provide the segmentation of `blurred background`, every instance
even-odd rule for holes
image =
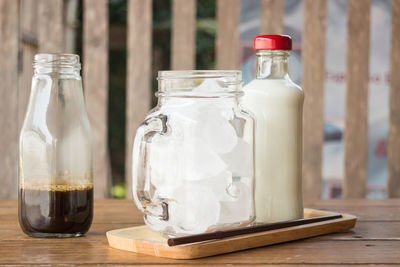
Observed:
[[[347,0],[328,0],[326,12],[325,84],[324,89],[324,135],[322,169],[322,198],[341,198],[344,172],[344,153],[343,134],[345,121],[346,57],[346,22]],[[368,161],[367,198],[387,198],[387,141],[389,121],[389,84],[391,17],[391,0],[371,0],[369,65]],[[108,84],[108,144],[111,182],[110,193],[112,197],[123,198],[126,194],[125,177],[126,151],[126,131],[127,67],[127,23],[128,5],[126,0],[108,0],[108,69],[109,73]],[[151,77],[153,94],[157,89],[156,77],[157,71],[171,69],[172,0],[152,0],[152,36],[151,61]],[[195,69],[216,69],[216,40],[217,28],[215,0],[196,0],[195,42]],[[260,31],[261,19],[260,0],[241,0],[239,29],[240,39],[240,64],[245,84],[255,77],[255,59],[252,47],[253,36],[266,33]],[[304,4],[302,0],[284,0],[283,32],[293,38],[293,50],[290,62],[290,74],[295,83],[302,84],[302,43],[304,11]],[[64,41],[65,51],[83,56],[84,4],[82,0],[63,0],[63,19],[66,26]],[[36,42],[29,32],[22,32],[22,44],[19,48],[19,57],[28,62],[33,60],[32,46]],[[24,0],[20,12],[24,12],[24,5],[31,5]],[[152,94],[152,106],[156,105],[156,97]],[[28,82],[19,85],[30,87]],[[82,57],[84,66],[86,60]]]

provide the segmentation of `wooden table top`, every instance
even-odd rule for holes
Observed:
[[[229,265],[255,266],[269,264],[276,265],[289,264],[310,265],[331,265],[354,264],[358,265],[375,264],[385,264],[400,265],[400,199],[380,200],[327,200],[305,201],[305,207],[329,210],[353,214],[359,217],[355,228],[351,231],[323,236],[299,241],[259,248],[201,259],[191,260],[173,260],[132,253],[110,248],[107,243],[105,232],[109,230],[143,224],[142,217],[131,200],[119,200],[109,199],[95,201],[95,212],[93,225],[85,237],[62,239],[40,239],[28,237],[20,230],[17,219],[17,200],[0,200],[0,265],[31,264],[48,264],[91,265],[95,264],[120,265],[141,265],[152,266],[165,264],[170,265],[201,265],[212,266]]]

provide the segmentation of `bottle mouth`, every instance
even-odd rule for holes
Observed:
[[[242,72],[238,70],[187,70],[183,71],[158,71],[158,91],[156,94],[157,97],[164,97],[162,96],[171,97],[226,97],[239,96],[243,94],[242,87]]]
[[[257,56],[276,56],[289,57],[290,55],[290,50],[257,50],[256,53]]]
[[[81,68],[80,59],[78,55],[72,54],[60,54],[44,53],[34,55],[33,67],[41,72],[59,71],[61,72],[70,70],[79,71]]]

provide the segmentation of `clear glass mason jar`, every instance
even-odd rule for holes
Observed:
[[[79,56],[70,54],[37,54],[34,59],[34,72],[29,103],[19,140],[19,220],[21,228],[26,234],[37,237],[64,237],[79,236],[87,232],[91,224],[93,215],[93,195],[92,134],[85,106],[81,80]]]
[[[143,213],[145,222],[149,227],[165,236],[178,236],[200,233],[249,225],[254,219],[254,166],[253,157],[254,121],[250,114],[241,108],[239,103],[243,93],[241,89],[241,71],[160,71],[158,78],[158,105],[150,111],[142,125],[137,130],[133,150],[133,195],[136,204]]]

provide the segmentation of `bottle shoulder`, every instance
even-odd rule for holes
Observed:
[[[270,90],[283,88],[281,89],[290,89],[288,90],[294,89],[298,90],[303,91],[301,87],[295,83],[289,78],[285,79],[255,79],[246,84],[243,89],[246,90],[261,90],[270,89]]]
[[[298,85],[293,82],[289,79],[254,79],[243,88],[245,95],[253,95],[251,94],[262,95],[274,96],[295,95],[303,98],[304,93],[302,88]]]

